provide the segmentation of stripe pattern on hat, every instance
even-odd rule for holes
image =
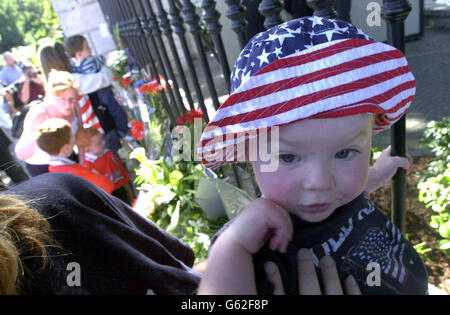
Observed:
[[[227,163],[246,161],[245,151],[237,149],[238,145],[256,137],[263,131],[270,131],[271,127],[284,125],[304,119],[340,117],[365,113],[372,113],[376,115],[375,125],[373,131],[377,133],[387,128],[401,117],[406,111],[415,96],[415,81],[404,55],[392,46],[362,38],[349,38],[323,42],[275,60],[248,77],[244,77],[207,126],[200,140],[198,151],[204,165],[209,168],[215,168]]]

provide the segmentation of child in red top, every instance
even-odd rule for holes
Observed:
[[[130,175],[115,154],[111,151],[105,149],[105,142],[102,136],[96,128],[82,128],[77,132],[76,137],[77,146],[85,151],[85,153],[83,165],[93,170],[95,170],[109,178],[114,183],[113,195],[131,205],[136,197],[129,183]]]
[[[52,118],[47,120],[38,126],[38,134],[36,142],[40,149],[50,154],[49,172],[64,172],[73,174],[84,178],[97,185],[109,193],[112,193],[114,186],[113,182],[111,181],[105,176],[96,171],[89,169],[67,158],[72,154],[75,142],[70,125],[66,120],[58,118]]]

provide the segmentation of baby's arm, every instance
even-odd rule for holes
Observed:
[[[392,178],[400,167],[404,169],[408,172],[412,169],[412,158],[408,157],[404,157],[394,156],[391,155],[391,148],[389,145],[382,153],[373,166],[369,168],[368,184],[367,185],[365,191],[369,193],[374,191],[382,186],[389,184]]]
[[[79,71],[75,71],[83,74],[91,74],[99,72],[104,65],[105,64],[105,60],[104,56],[100,55],[96,56],[94,56],[86,59],[82,61],[78,67],[77,67]]]
[[[79,90],[79,94],[89,94],[96,91],[100,89],[111,85],[114,77],[112,73],[106,66],[102,67],[100,72],[92,74],[87,74],[73,73],[74,78],[80,84]]]
[[[285,210],[272,202],[263,198],[259,198],[248,205],[244,210],[216,241],[211,250],[206,269],[199,287],[198,294],[257,294],[255,283],[252,255],[257,252],[268,240],[270,249],[279,251],[284,253],[293,234],[293,227],[288,214]]]

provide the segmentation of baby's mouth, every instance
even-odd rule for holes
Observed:
[[[328,210],[330,206],[330,203],[318,203],[316,204],[304,205],[300,205],[300,207],[299,207],[301,211],[313,214],[324,212]]]

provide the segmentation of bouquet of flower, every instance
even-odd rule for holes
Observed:
[[[122,87],[127,88],[135,81],[139,78],[139,73],[137,65],[135,60],[132,56],[128,48],[124,50],[117,50],[110,53],[107,60],[107,65],[109,69],[113,72],[114,76],[114,80],[119,83]]]

